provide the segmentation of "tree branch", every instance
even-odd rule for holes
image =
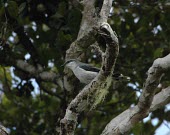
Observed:
[[[101,14],[101,16],[96,16],[95,15],[96,10],[95,9],[95,0],[83,0],[83,5],[84,9],[82,13],[83,13],[82,19],[81,23],[80,28],[77,39],[71,44],[69,49],[66,52],[66,57],[65,59],[66,61],[70,59],[77,59],[77,58],[81,60],[82,59],[81,55],[84,51],[85,50],[96,41],[95,35],[97,34],[96,28],[97,30],[101,25],[102,23],[108,21],[106,20],[109,15],[110,14],[105,13],[105,14]],[[70,80],[68,79],[72,74],[66,70],[64,71],[67,75],[69,75],[64,77],[65,87],[68,90],[66,91],[70,91],[76,87],[72,85],[74,81],[75,80]],[[104,2],[102,3],[106,4],[102,7],[102,11],[106,11],[104,12],[110,11],[110,8],[112,4],[111,0],[104,0]],[[102,17],[103,15],[105,16],[103,17]],[[106,19],[103,19],[104,18]]]
[[[5,66],[9,66],[13,65],[14,67],[18,69],[24,73],[25,73],[26,73],[26,77],[25,74],[24,75],[24,77],[35,78],[42,81],[47,82],[53,82],[62,88],[63,88],[63,84],[61,80],[61,77],[59,75],[52,71],[44,71],[43,66],[39,64],[33,65],[21,59],[17,59],[16,61],[15,57],[12,56],[14,55],[10,53],[12,52],[5,51],[4,55],[6,56],[1,57],[4,59],[0,60],[0,61],[2,65],[4,64]],[[6,46],[9,46],[9,44],[6,44]],[[31,41],[26,41],[29,42]],[[28,43],[27,44],[28,46]]]
[[[162,97],[160,93],[156,95],[154,101],[153,98],[155,94],[155,90],[158,85],[161,78],[163,72],[165,72],[170,69],[170,54],[163,58],[159,58],[155,60],[152,66],[148,71],[148,76],[144,85],[142,95],[141,95],[138,103],[135,107],[131,108],[128,109],[115,118],[109,123],[107,125],[103,131],[102,135],[114,135],[125,134],[137,123],[148,115],[150,111],[152,111],[157,108],[158,108],[158,104],[160,104],[160,102],[156,101],[158,97]],[[169,100],[167,95],[166,101],[162,102],[163,105]],[[166,89],[169,90],[169,87]],[[152,107],[151,105],[152,102]]]
[[[95,37],[93,36],[97,34],[96,28],[100,27],[103,22],[107,22],[107,19],[109,15],[110,9],[112,5],[112,0],[104,0],[103,5],[101,11],[101,15],[99,16],[95,16],[95,0],[84,0],[84,7],[82,19],[78,36],[77,40],[73,42],[68,50],[67,49],[66,56],[66,60],[75,58],[79,57],[83,50],[84,49],[88,47],[95,42]]]
[[[110,8],[111,10],[113,0],[104,0],[103,3],[103,4],[102,8],[100,12],[101,20],[99,21],[103,22],[107,22],[108,17],[110,13]]]
[[[54,82],[56,81],[58,77],[57,74],[51,71],[43,71],[43,67],[40,65],[34,66],[22,60],[18,60],[17,59],[16,64],[15,66],[23,71],[28,73],[32,76],[39,78],[44,81],[49,81]]]
[[[94,7],[95,0],[89,0],[91,1],[87,0],[84,0],[84,7],[82,19],[79,32],[78,35],[78,39],[83,37],[84,35],[88,35],[86,34],[90,32],[88,31],[91,31],[96,22],[94,15],[95,13],[95,5]]]
[[[105,18],[105,19],[102,19],[103,13],[101,16],[95,16],[95,0],[87,1],[89,0],[85,0],[83,1],[84,5],[83,4],[84,8],[82,19],[78,36],[77,40],[73,42],[68,50],[67,49],[66,56],[66,60],[71,59],[80,58],[81,60],[80,56],[86,48],[87,48],[96,41],[95,35],[97,34],[97,30],[101,25],[101,31],[100,35],[104,37],[107,44],[105,53],[102,57],[102,66],[101,70],[96,78],[80,92],[72,102],[71,102],[66,111],[65,117],[61,120],[60,131],[60,135],[65,135],[69,134],[70,135],[74,134],[74,132],[77,122],[77,115],[81,113],[83,111],[90,107],[91,109],[95,107],[100,101],[104,99],[105,96],[108,92],[108,88],[109,88],[112,81],[111,76],[112,72],[113,72],[118,53],[118,40],[111,28],[110,25],[103,22],[104,21],[106,22],[106,18],[107,14],[104,14]],[[64,77],[64,86],[67,90],[71,91],[74,87],[69,79],[69,73],[68,76],[67,76]],[[109,0],[105,0],[104,4],[106,4],[103,8],[102,10],[107,9],[106,5],[108,6],[107,1]],[[64,73],[68,73],[67,69]],[[111,1],[110,3],[109,7],[111,5]]]
[[[150,112],[154,111],[164,106],[169,103],[170,103],[170,86],[164,89],[160,92],[154,96],[153,101],[150,108]]]
[[[166,88],[162,90],[162,91],[155,95],[151,106],[149,110],[149,112],[152,112],[164,106],[169,103],[170,103],[170,86]],[[124,118],[125,120],[127,116],[128,118],[130,114],[128,113],[131,113],[131,109],[133,108],[130,108],[128,109],[119,115],[115,118],[111,120],[111,121],[105,128],[105,129],[101,135],[117,135],[114,130],[118,125],[119,127],[120,122],[122,125],[123,123],[125,124],[127,123],[124,123]]]
[[[119,49],[118,48],[118,40],[111,28],[109,24],[105,23],[103,23],[100,28],[100,33],[102,37],[104,37],[107,44],[105,53],[102,58],[102,66],[100,71],[96,78],[89,84],[85,86],[81,92],[77,95],[75,99],[71,102],[66,111],[65,117],[61,120],[61,130],[60,135],[73,135],[77,122],[77,117],[81,112],[86,110],[89,108],[93,109],[98,104],[104,99],[106,94],[108,93],[108,89],[110,86],[112,82],[112,73],[114,69],[114,67],[118,54]]]
[[[0,135],[9,135],[9,134],[7,130],[4,126],[0,125]]]

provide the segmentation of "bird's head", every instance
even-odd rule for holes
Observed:
[[[75,59],[69,59],[71,60],[67,60],[62,66],[66,66],[67,68],[74,69],[77,65],[79,61]]]

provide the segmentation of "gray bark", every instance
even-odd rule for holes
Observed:
[[[99,74],[90,84],[86,85],[80,93],[71,102],[68,106],[64,118],[61,120],[60,135],[73,135],[76,127],[78,115],[83,111],[85,111],[85,113],[87,109],[94,109],[97,104],[103,99],[108,92],[108,88],[112,82],[112,79],[110,79],[111,72],[109,71],[114,71],[114,67],[118,53],[118,47],[116,47],[118,43],[117,38],[114,33],[111,29],[109,24],[106,23],[108,18],[109,12],[112,5],[112,0],[104,0],[100,12],[97,16],[95,15],[94,4],[95,0],[90,1],[86,0],[81,1],[77,0],[73,0],[76,4],[78,3],[83,5],[84,9],[82,12],[83,15],[79,33],[77,38],[70,46],[66,53],[66,60],[71,59],[79,59],[81,62],[85,56],[83,54],[85,49],[91,45],[101,54],[102,58],[102,66]],[[170,55],[166,56],[166,57],[155,60],[152,66],[148,71],[148,77],[143,88],[143,91],[140,97],[138,104],[135,106],[126,110],[116,117],[111,120],[107,125],[103,131],[101,135],[112,135],[127,134],[130,129],[137,123],[144,118],[151,112],[167,104],[170,100],[169,91],[169,87],[159,93],[155,96],[155,90],[159,83],[163,73],[169,70],[170,64]],[[68,91],[72,91],[76,87],[72,85],[75,80],[68,80],[72,74],[69,70],[65,69],[65,73],[68,75],[64,77],[64,86]],[[102,35],[108,45],[105,52],[102,52],[99,47],[94,36],[97,33]],[[98,33],[100,27],[110,32],[108,34],[103,31]],[[112,57],[110,56],[111,52],[115,55]],[[100,100],[98,102],[95,97]],[[113,62],[113,65],[108,64]]]
[[[9,135],[9,134],[7,130],[4,126],[0,125],[0,135]]]
[[[146,80],[145,84],[143,88],[143,91],[140,97],[138,104],[134,107],[130,108],[126,110],[115,118],[112,119],[107,125],[103,131],[104,132],[100,135],[116,135],[125,134],[136,124],[141,120],[146,117],[149,113],[150,112],[155,110],[159,108],[168,103],[169,103],[170,99],[170,94],[169,96],[170,91],[170,87],[168,87],[156,95],[155,96],[155,91],[159,83],[163,73],[170,69],[170,54],[163,58],[159,58],[155,60],[152,66],[148,71],[148,76]]]

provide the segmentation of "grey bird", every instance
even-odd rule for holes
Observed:
[[[74,75],[78,78],[81,83],[88,84],[96,77],[100,70],[101,69],[97,68],[85,63],[83,63],[75,59],[72,59],[67,61],[61,66],[65,66],[73,71]],[[124,76],[121,74],[115,73],[117,74],[113,74],[113,78],[116,80],[119,80],[125,77],[126,76]],[[126,78],[128,79],[127,76]]]

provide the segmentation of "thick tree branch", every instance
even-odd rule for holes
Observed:
[[[103,23],[100,28],[100,32],[99,34],[104,37],[107,44],[105,54],[103,55],[102,62],[102,66],[100,71],[96,78],[89,84],[83,88],[83,89],[70,104],[67,109],[66,112],[64,119],[61,120],[61,130],[60,135],[73,135],[77,122],[77,117],[81,112],[86,110],[89,108],[93,108],[104,99],[105,95],[108,93],[108,89],[110,86],[112,82],[112,73],[114,69],[114,67],[118,54],[119,49],[118,48],[118,40],[111,28],[109,24],[105,23]]]
[[[155,103],[153,102],[153,98],[155,94],[155,90],[158,85],[161,78],[163,72],[165,72],[170,69],[170,54],[163,58],[159,58],[155,60],[152,66],[148,71],[148,76],[144,85],[142,95],[141,95],[138,103],[135,107],[131,108],[128,109],[112,120],[111,121],[105,128],[102,134],[103,135],[114,135],[125,134],[137,123],[148,115],[151,109],[152,111],[157,108],[158,108],[158,104],[160,104],[160,103],[155,101]],[[170,100],[167,97],[163,103],[165,103]],[[155,98],[156,100],[162,94],[162,92],[160,95],[156,95]],[[169,90],[169,87],[166,89]],[[152,107],[151,105],[152,102]]]
[[[29,78],[35,78],[39,85],[42,89],[45,92],[49,94],[59,98],[60,99],[62,99],[59,95],[49,90],[47,90],[44,86],[43,88],[42,82],[52,82],[56,84],[61,88],[63,89],[63,84],[60,76],[55,73],[52,71],[44,71],[43,67],[40,65],[35,66],[30,64],[25,61],[21,60],[17,60],[16,63],[15,67],[24,72],[28,74]]]
[[[104,54],[102,58],[102,67],[100,72],[98,76],[77,95],[75,99],[71,102],[66,111],[65,117],[61,120],[61,126],[60,133],[61,135],[65,135],[69,134],[70,135],[74,134],[74,132],[77,122],[77,115],[88,108],[92,108],[96,106],[101,100],[103,100],[108,91],[107,91],[112,81],[111,76],[112,73],[114,69],[114,67],[118,53],[118,40],[114,33],[109,25],[105,23],[101,28],[102,33],[100,33],[105,39],[108,44],[106,48],[106,52]],[[102,14],[101,16],[96,16],[95,4],[95,0],[84,0],[83,3],[84,3],[84,7],[82,19],[78,36],[77,40],[73,42],[68,50],[67,49],[66,56],[66,60],[70,59],[81,58],[80,56],[84,51],[87,48],[96,41],[95,36],[97,33],[97,29],[104,23],[103,21],[107,22],[106,21],[107,15],[108,14]],[[64,77],[64,87],[68,90],[72,90],[74,87],[69,79],[69,73],[68,76]],[[107,13],[107,6],[111,8],[111,3],[110,1],[110,5],[106,4],[108,0],[104,0],[106,5],[102,7],[104,8],[101,10],[106,10]],[[66,74],[67,73],[69,72],[65,70]],[[103,15],[105,16],[102,18]],[[110,55],[113,54],[115,55]]]
[[[170,87],[168,87],[162,90],[162,91],[155,95],[153,100],[152,103],[151,108],[150,106],[149,112],[155,111],[156,110],[166,105],[166,104],[170,103]],[[119,115],[115,118],[107,125],[105,129],[101,135],[116,135],[115,130],[114,132],[113,126],[116,130],[116,127],[120,124],[124,124],[125,126],[126,122],[125,124],[124,121],[126,118],[126,117],[130,117],[129,116],[132,111],[132,108],[130,108],[128,109]],[[133,107],[136,108],[136,107],[137,106]]]
[[[95,38],[94,36],[96,32],[97,31],[93,28],[96,23],[95,18],[93,16],[95,11],[94,8],[94,4],[95,0],[91,0],[91,1],[84,0],[83,3],[84,3],[83,5],[84,9],[82,13],[82,19],[79,32],[78,37],[70,46],[70,47],[66,52],[66,56],[65,61],[69,60],[70,59],[75,59],[79,58],[80,60],[80,57],[84,50],[89,47],[89,46],[95,42]],[[75,82],[75,80],[71,79],[73,80],[68,79],[72,76],[72,73],[68,72],[70,71],[65,69],[64,71],[67,75],[68,76],[64,76],[64,87],[65,87],[67,91],[71,91],[76,88],[75,87],[72,82]]]
[[[104,0],[103,3],[102,10],[101,8],[100,14],[101,18],[100,21],[103,22],[107,22],[108,17],[110,13],[110,8],[111,10],[113,0]]]
[[[88,35],[86,34],[90,32],[88,31],[91,31],[96,22],[94,15],[95,13],[95,5],[94,7],[95,0],[89,0],[91,1],[87,0],[84,0],[84,7],[82,19],[79,32],[78,35],[78,39],[84,37],[84,35]]]
[[[109,14],[105,13],[106,14],[101,14],[101,16],[96,16],[95,4],[95,0],[90,0],[92,1],[87,0],[83,0],[83,5],[84,9],[82,13],[83,13],[80,28],[77,39],[71,44],[69,49],[66,52],[66,56],[65,60],[67,61],[69,59],[77,59],[77,58],[81,60],[82,59],[81,55],[84,51],[85,50],[96,41],[95,36],[97,33],[96,29],[104,22],[107,22],[107,20],[106,20]],[[71,75],[73,75],[66,70],[64,71],[67,75],[69,75],[64,77],[65,87],[68,91],[70,91],[76,87],[72,85],[74,81],[74,80],[71,81],[68,79]],[[108,12],[109,13],[112,2],[109,0],[104,0],[104,2],[102,3],[106,4],[102,7],[102,11]]]
[[[93,15],[94,15],[95,10],[94,8],[94,4],[95,0],[92,0],[90,1],[85,0],[83,1],[84,5],[83,4],[84,9],[82,13],[82,19],[78,36],[76,40],[71,44],[69,49],[66,52],[66,56],[65,61],[69,60],[70,59],[80,59],[81,54],[83,53],[85,49],[89,47],[89,46],[95,42],[95,38],[94,35],[96,35],[96,30],[93,28],[96,23],[96,21]],[[67,75],[68,76],[64,76],[64,86],[67,91],[73,91],[71,90],[76,89],[73,82],[75,82],[75,79],[70,80],[69,78],[72,76],[72,73],[68,72],[70,71],[65,69],[64,71]]]
[[[150,108],[150,112],[154,111],[164,106],[169,103],[170,103],[170,86],[164,89],[160,92],[154,96],[153,101]]]
[[[109,15],[110,9],[112,4],[112,0],[104,0],[103,4],[101,13],[102,12],[100,16],[95,16],[95,0],[90,0],[92,1],[86,0],[84,0],[83,3],[84,3],[84,7],[82,19],[78,36],[77,40],[73,42],[68,50],[67,49],[66,56],[66,60],[75,58],[79,57],[81,53],[82,53],[84,49],[88,47],[95,42],[95,37],[93,36],[97,34],[96,29],[97,28],[104,22],[107,22],[107,19]]]

